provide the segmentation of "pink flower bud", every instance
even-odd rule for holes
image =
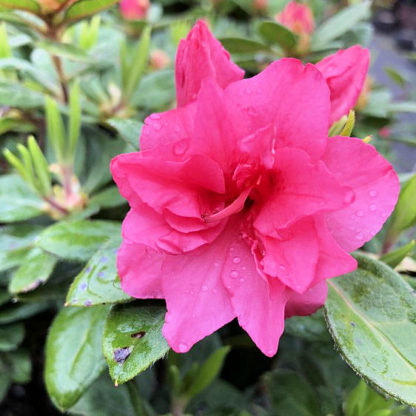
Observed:
[[[159,49],[155,49],[157,50],[152,51],[150,57],[150,65],[152,69],[157,70],[163,69],[167,67],[170,63],[170,59],[168,55],[163,51]]]
[[[150,5],[150,0],[121,0],[120,5],[120,10],[122,15],[125,19],[130,20],[145,19],[147,15]]]
[[[281,13],[278,13],[275,17],[278,22],[287,27],[294,32],[298,34],[311,34],[314,30],[314,20],[313,15],[311,10],[308,6],[304,4],[300,4],[295,1],[290,1],[286,6]]]

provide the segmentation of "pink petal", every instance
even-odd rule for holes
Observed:
[[[285,318],[289,318],[293,316],[306,316],[311,314],[323,306],[326,300],[328,290],[326,282],[321,282],[311,288],[303,294],[292,292],[286,305],[285,314]]]
[[[265,200],[253,225],[262,235],[266,235],[279,237],[279,229],[285,228],[304,217],[324,211],[329,211],[342,208],[350,202],[351,192],[347,187],[340,185],[334,174],[330,172],[323,162],[312,163],[306,152],[296,149],[280,149],[277,153],[275,170],[271,174],[270,181],[274,182],[272,189],[264,196]]]
[[[221,276],[230,245],[235,236],[226,229],[219,238],[212,243],[187,254],[177,256],[167,255],[162,268],[163,272],[162,284],[168,310],[163,329],[163,333],[169,344],[176,352],[186,352],[197,342],[232,320],[235,316],[231,306],[229,295],[222,283]]]
[[[185,40],[181,40],[177,52],[175,68],[175,74],[177,98],[178,107],[182,107],[195,99],[199,91],[201,84],[204,79],[209,79],[213,81],[223,88],[235,81],[242,79],[245,72],[231,61],[229,53],[223,48],[221,44],[210,32],[205,22],[199,20],[190,32]]]
[[[341,247],[350,252],[360,247],[378,232],[392,211],[397,201],[400,188],[398,178],[391,164],[378,153],[374,147],[356,138],[334,137],[329,140],[327,149],[323,159],[328,168],[342,185],[350,187],[356,196],[352,204],[339,211],[328,213],[326,217],[328,228]]]
[[[357,100],[364,85],[368,70],[370,57],[368,49],[362,48],[358,44],[347,49],[338,51],[338,52],[325,58],[315,65],[321,71],[329,86],[331,94],[331,111],[330,120],[331,124],[339,119],[344,115],[348,114],[349,110],[353,108]]]
[[[277,351],[279,340],[284,328],[284,310],[287,297],[285,286],[276,279],[264,279],[257,270],[253,255],[245,241],[237,238],[233,242],[229,250],[223,274],[224,285],[229,291],[233,309],[238,318],[239,324],[248,334],[261,351],[268,356],[273,356]]]
[[[134,297],[143,299],[150,298],[163,298],[161,275],[161,266],[163,261],[164,255],[157,252],[141,244],[132,244],[124,240],[117,254],[117,266],[121,281],[121,286],[124,292]]]
[[[286,230],[282,238],[261,237],[265,252],[263,260],[263,269],[266,274],[278,279],[284,284],[296,292],[303,293],[310,287],[315,278],[315,271],[318,261],[319,249],[317,232],[315,226],[314,220],[309,217],[294,224]]]
[[[295,147],[305,150],[314,159],[320,158],[326,146],[330,105],[328,86],[320,73],[314,66],[309,64],[305,66],[297,59],[282,59],[273,63],[256,76],[230,84],[226,91],[226,95],[233,101],[233,105],[240,108],[244,116],[243,121],[251,125],[250,130],[252,132],[271,124],[275,127],[276,149],[284,147]]]

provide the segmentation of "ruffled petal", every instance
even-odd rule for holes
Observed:
[[[301,294],[295,292],[291,292],[288,301],[286,305],[285,314],[285,318],[289,318],[293,316],[305,316],[309,315],[313,313],[323,306],[326,300],[328,290],[326,282],[322,282],[312,287],[307,291],[305,293]]]
[[[163,298],[161,275],[161,268],[163,261],[165,255],[157,252],[154,250],[141,244],[130,243],[124,240],[117,254],[117,267],[121,282],[121,286],[124,292],[134,297],[143,299],[152,298]]]
[[[378,233],[384,223],[393,210],[397,200],[400,188],[398,177],[390,163],[379,154],[374,147],[356,138],[334,137],[329,140],[327,149],[323,159],[327,167],[342,185],[350,187],[356,196],[353,203],[343,209],[326,214],[326,221],[330,232],[341,247],[350,253],[360,247]]]
[[[163,291],[166,301],[168,311],[166,315],[163,333],[170,346],[177,352],[186,352],[197,342],[232,320],[235,316],[231,306],[230,297],[222,282],[221,276],[227,267],[225,263],[229,248],[235,236],[227,227],[218,239],[210,244],[185,255],[173,256],[167,256],[163,264]]]
[[[368,70],[370,58],[369,50],[356,45],[347,49],[338,51],[337,53],[328,56],[315,65],[320,70],[327,82],[330,89],[331,107],[331,111],[330,120],[331,124],[339,119],[344,115],[348,114],[349,110],[353,108],[363,88]]]
[[[275,148],[292,147],[303,149],[314,159],[318,159],[324,151],[326,144],[329,122],[330,103],[328,86],[320,72],[311,63],[305,66],[297,59],[286,58],[274,62],[256,76],[233,83],[226,90],[226,94],[233,101],[233,105],[241,109],[244,115],[244,121],[249,124],[252,133],[259,129],[272,124],[275,130]]]
[[[222,88],[224,88],[231,83],[244,78],[244,71],[231,61],[229,53],[223,48],[221,44],[210,32],[205,22],[199,20],[190,32],[185,40],[181,40],[177,51],[175,69],[175,74],[177,98],[177,102],[179,107],[183,106],[194,100],[197,96],[203,80],[209,79],[213,81]]]

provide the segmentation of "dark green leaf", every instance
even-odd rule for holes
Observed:
[[[359,266],[355,272],[328,281],[329,293],[325,308],[328,326],[337,345],[348,364],[359,374],[369,380],[384,392],[398,400],[413,406],[416,404],[416,352],[413,347],[416,343],[416,300],[415,291],[395,272],[384,264],[361,255],[357,255]]]
[[[230,38],[221,38],[220,41],[226,50],[233,54],[247,54],[259,52],[270,52],[270,48],[268,46],[256,41],[250,39],[242,38],[228,37]]]
[[[139,150],[139,139],[143,125],[143,123],[134,120],[128,119],[121,119],[113,118],[108,120],[107,119],[107,123],[114,128],[115,128],[123,140],[131,146],[132,150]]]
[[[259,33],[266,42],[270,44],[276,44],[280,45],[283,49],[292,49],[297,43],[298,39],[297,35],[284,26],[276,22],[270,21],[265,21],[259,24],[258,29]]]
[[[66,302],[70,305],[80,306],[122,302],[131,299],[130,297],[121,290],[119,276],[118,278],[116,263],[116,253],[121,243],[121,239],[113,239],[104,245],[90,260],[82,271],[75,279],[68,293]]]
[[[310,316],[295,316],[290,318],[285,321],[285,332],[297,337],[310,341],[330,341],[330,336],[326,327],[324,318],[321,311],[319,311],[314,314]]]
[[[107,320],[104,333],[103,346],[104,355],[110,370],[110,374],[116,385],[123,383],[133,378],[162,357],[168,352],[169,347],[161,332],[164,321],[165,309],[160,307],[152,306],[141,306],[130,304],[126,305],[118,305],[112,308]]]
[[[416,244],[415,240],[413,240],[407,244],[396,249],[382,256],[380,259],[382,261],[391,267],[394,268],[400,264],[402,260],[412,252]]]
[[[118,2],[120,0],[81,0],[70,6],[65,15],[65,21],[75,21],[94,14],[99,12],[104,9],[108,8]]]
[[[60,222],[53,225],[44,230],[40,235],[36,245],[50,253],[62,258],[72,260],[86,261],[97,251],[99,247],[109,239],[114,237],[120,234],[120,224],[115,222],[98,220],[89,221],[85,220],[68,222]]]
[[[97,306],[89,308],[65,308],[61,310],[53,322],[48,335],[46,346],[46,356],[45,379],[47,390],[54,404],[63,411],[73,406],[106,366],[101,351],[101,343],[105,319],[108,313],[108,307]]]
[[[24,327],[22,323],[19,323],[6,326],[0,326],[0,351],[10,351],[14,350],[19,346],[22,341],[24,337]]]
[[[5,307],[0,310],[0,324],[6,324],[22,320],[28,318],[49,308],[51,305],[47,303],[30,303],[26,304],[18,304],[10,306]]]
[[[39,216],[43,214],[44,202],[28,188],[25,182],[18,176],[13,174],[0,176],[0,222],[13,222],[25,220]]]
[[[9,367],[9,371],[11,376],[12,381],[16,383],[23,384],[29,382],[31,378],[31,374],[32,364],[30,356],[27,350],[18,350],[17,351],[13,351],[7,354],[6,361]]]
[[[23,262],[13,275],[9,284],[9,291],[12,293],[16,293],[27,292],[36,288],[47,281],[53,270],[58,259],[39,248],[34,246],[26,255]]]

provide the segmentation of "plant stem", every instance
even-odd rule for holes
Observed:
[[[187,403],[187,401],[181,397],[177,398],[174,398],[172,402],[172,416],[183,416]]]
[[[128,381],[126,384],[128,390],[130,401],[133,407],[135,415],[138,416],[148,416],[148,413],[143,402],[143,401],[140,396],[137,384],[134,380],[135,379]]]

